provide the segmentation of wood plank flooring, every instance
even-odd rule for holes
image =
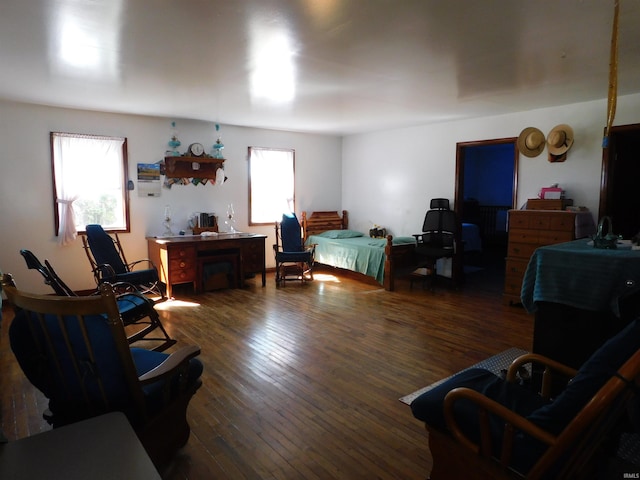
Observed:
[[[426,479],[431,467],[426,431],[398,398],[512,346],[531,350],[533,319],[519,307],[505,306],[501,302],[502,279],[482,270],[468,275],[464,286],[454,290],[443,284],[430,291],[401,279],[396,292],[387,292],[378,286],[324,269],[317,272],[315,281],[304,284],[289,282],[286,287],[276,288],[272,273],[264,289],[258,280],[249,280],[246,289],[222,290],[195,296],[188,288],[175,290],[177,299],[160,306],[163,323],[180,344],[200,344],[204,366],[203,385],[190,403],[188,414],[192,432],[188,445],[167,465],[160,469],[164,479]],[[25,379],[8,347],[7,330],[12,314],[5,309],[0,340],[0,394],[3,431],[10,441],[49,429],[40,416],[47,402]]]

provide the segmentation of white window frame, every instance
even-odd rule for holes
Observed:
[[[113,137],[68,133],[50,132],[52,161],[55,227],[59,242],[64,245],[70,243],[76,238],[78,233],[83,233],[86,224],[100,223],[105,230],[115,232],[130,232],[129,211],[127,139],[123,137]],[[85,212],[82,207],[88,207],[87,202],[95,203],[106,196],[115,203],[106,216],[98,217]]]
[[[273,224],[277,221],[281,221],[283,213],[295,212],[295,150],[291,149],[266,148],[262,147],[249,147],[249,225],[262,225]]]

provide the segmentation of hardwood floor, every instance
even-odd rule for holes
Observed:
[[[533,320],[519,307],[501,305],[502,278],[489,268],[469,274],[464,285],[456,291],[440,284],[432,291],[400,280],[397,292],[388,292],[377,286],[326,270],[317,270],[315,281],[305,284],[291,283],[276,289],[272,273],[264,289],[257,280],[250,280],[246,289],[217,291],[195,296],[187,288],[174,291],[178,299],[161,305],[161,319],[178,344],[193,343],[201,345],[204,366],[203,385],[190,403],[188,414],[192,432],[188,445],[161,471],[164,479],[425,479],[431,467],[426,431],[398,398],[510,347],[531,348]],[[3,432],[11,440],[49,429],[40,416],[47,402],[25,379],[8,347],[7,330],[12,314],[5,308],[0,341],[0,393]]]

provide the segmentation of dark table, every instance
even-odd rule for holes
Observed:
[[[524,308],[535,316],[533,351],[549,357],[578,369],[586,359],[609,338],[625,326],[637,312],[631,309],[631,313],[622,314],[621,306],[640,285],[640,250],[631,250],[629,245],[613,250],[595,249],[587,238],[574,241],[541,247],[536,250],[531,258],[524,276],[521,297]]]

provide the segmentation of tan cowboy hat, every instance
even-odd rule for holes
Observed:
[[[556,156],[559,156],[567,152],[573,144],[574,140],[574,133],[572,128],[569,125],[561,124],[554,127],[547,136],[547,144],[548,152]]]
[[[517,140],[517,145],[520,153],[528,157],[536,157],[543,151],[545,144],[545,138],[543,133],[538,129],[534,127],[526,127],[520,134]]]

